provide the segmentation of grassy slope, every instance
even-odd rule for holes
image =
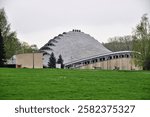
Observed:
[[[72,70],[40,69],[0,69],[0,99],[150,99],[150,72],[142,71],[110,71],[88,70]]]

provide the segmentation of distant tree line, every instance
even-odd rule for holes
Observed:
[[[118,36],[111,38],[108,39],[108,43],[102,43],[106,48],[114,52],[119,51],[132,50],[133,43],[133,39],[131,35],[127,35],[129,36],[125,36],[121,37],[121,36],[116,37]]]

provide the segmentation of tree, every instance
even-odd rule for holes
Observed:
[[[25,53],[29,53],[33,51],[33,50],[29,44],[25,42],[20,42],[15,31],[11,31],[10,24],[8,24],[6,15],[4,9],[0,9],[0,27],[4,42],[4,47],[6,54],[6,58],[8,59],[12,57],[13,55],[18,54]],[[37,45],[35,49],[37,52]]]
[[[52,52],[50,56],[48,64],[49,68],[56,68],[56,59],[53,52]]]
[[[17,53],[32,53],[34,51],[35,53],[38,49],[36,44],[35,46],[35,44],[30,46],[27,42],[22,42],[21,45],[21,50]]]
[[[61,55],[59,55],[59,57],[57,61],[57,64],[61,64],[61,68],[64,68],[63,60]]]
[[[7,25],[7,21],[4,9],[0,9],[0,27],[1,31],[3,31],[5,30]],[[1,32],[1,33],[2,33],[3,32]]]
[[[4,9],[0,9],[0,25],[1,33],[3,37],[4,43],[4,47],[6,54],[6,58],[8,59],[14,55],[15,53],[16,55],[16,52],[21,50],[21,44],[17,38],[15,30],[14,32],[11,31],[10,24],[8,24],[6,15]]]
[[[3,67],[5,62],[6,62],[5,53],[4,47],[3,38],[1,32],[1,28],[0,30],[0,67]]]
[[[142,69],[149,70],[150,70],[150,24],[148,19],[147,14],[144,14],[141,19],[141,21],[137,26],[133,33],[133,51],[135,51],[135,52],[134,56],[138,59],[135,59],[135,62],[138,66],[142,66],[144,68]],[[139,52],[139,54],[136,53]]]

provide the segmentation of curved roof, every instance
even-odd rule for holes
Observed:
[[[45,52],[51,55],[52,51],[57,59],[60,54],[61,54],[64,61],[64,64],[67,63],[78,60],[92,56],[103,54],[110,53],[111,51],[106,48],[94,38],[89,35],[90,34],[84,34],[86,33],[79,31],[81,30],[72,30],[74,31],[65,32],[62,34],[60,34],[47,42],[40,50],[40,51]],[[48,59],[45,59],[44,63],[48,62]],[[45,56],[45,58],[47,57],[49,56]]]

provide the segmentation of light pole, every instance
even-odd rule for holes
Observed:
[[[34,68],[34,50],[32,51],[33,55],[33,70]]]
[[[34,55],[35,51],[34,51],[36,47],[36,45],[31,45],[32,51],[33,58],[32,56],[33,60],[33,70],[35,66],[34,65],[34,61],[35,63],[34,58],[35,58]]]

